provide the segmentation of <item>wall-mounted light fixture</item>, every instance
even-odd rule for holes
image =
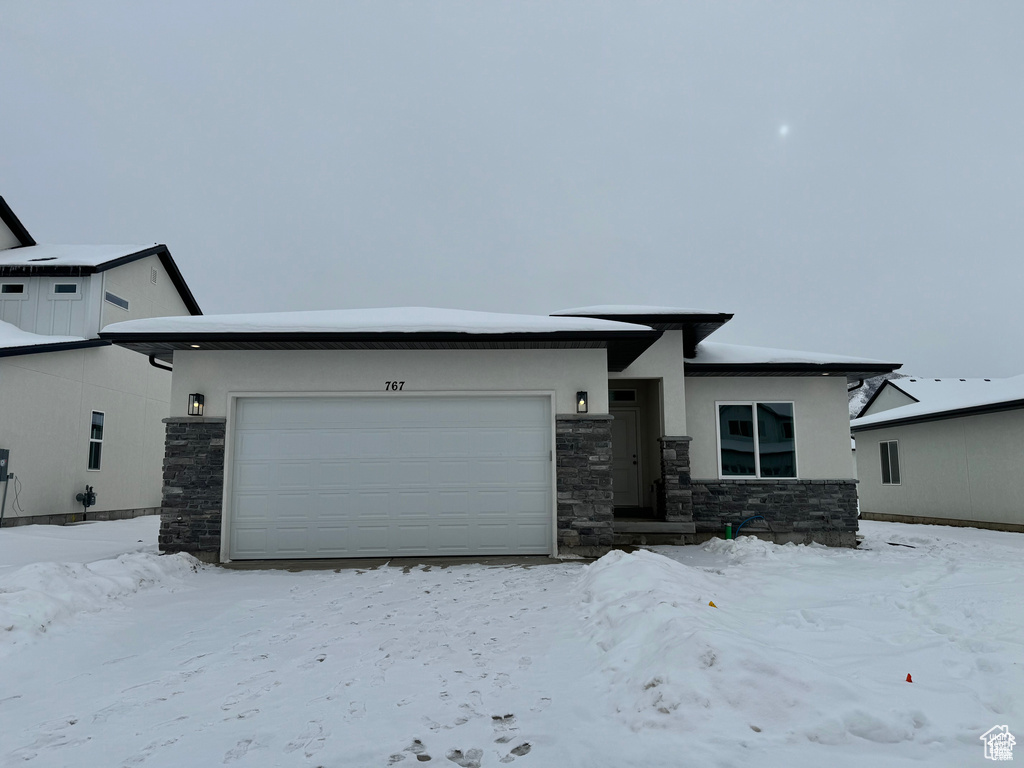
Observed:
[[[188,415],[193,416],[202,416],[204,411],[204,405],[205,399],[203,394],[197,393],[189,394],[188,409]]]
[[[576,412],[582,414],[588,413],[588,393],[585,391],[578,391],[576,394]]]

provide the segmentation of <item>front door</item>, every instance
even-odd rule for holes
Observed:
[[[610,414],[614,417],[611,423],[612,445],[613,504],[617,507],[641,507],[639,439],[638,433],[639,421],[639,408],[610,409]]]

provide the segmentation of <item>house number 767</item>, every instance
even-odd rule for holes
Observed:
[[[385,390],[390,391],[399,391],[403,390],[404,385],[405,381],[385,381]]]

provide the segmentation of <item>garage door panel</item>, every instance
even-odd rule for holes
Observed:
[[[309,528],[305,526],[291,526],[278,524],[273,530],[273,538],[276,545],[276,553],[283,557],[291,557],[308,556],[309,544]]]
[[[390,526],[386,524],[372,526],[364,524],[357,524],[354,531],[354,542],[355,552],[362,556],[379,556],[388,554]]]
[[[469,491],[462,491],[442,490],[437,493],[438,501],[438,515],[442,516],[453,515],[460,515],[464,516],[468,514],[469,508],[470,495]]]
[[[236,465],[236,469],[234,481],[235,487],[238,491],[267,490],[272,486],[272,463],[263,461],[238,461]]]
[[[308,488],[312,485],[313,473],[313,466],[311,461],[294,462],[290,461],[276,464],[276,487],[281,490],[300,488]]]
[[[351,463],[338,461],[322,461],[317,463],[316,474],[316,485],[320,488],[344,488],[350,486],[353,481],[354,468]]]
[[[372,518],[382,518],[386,519],[389,515],[390,505],[389,493],[385,491],[355,491],[352,495],[352,505],[351,512],[353,517],[361,519]]]
[[[351,493],[334,493],[321,491],[317,493],[313,507],[316,511],[316,517],[321,525],[326,525],[327,521],[334,523],[340,520],[348,521],[351,517]]]
[[[465,486],[469,484],[470,474],[470,464],[464,460],[450,460],[436,459],[432,466],[433,477],[436,484],[442,487]]]
[[[509,463],[503,459],[497,459],[491,460],[481,459],[474,462],[474,479],[477,484],[490,485],[497,484],[506,485],[509,481]]]
[[[440,457],[469,457],[473,455],[469,431],[462,429],[438,429],[431,433],[431,454]]]
[[[269,550],[268,528],[264,527],[253,527],[249,526],[242,529],[236,529],[233,534],[232,551],[237,557],[264,557]]]
[[[276,502],[270,510],[270,515],[279,520],[299,520],[308,519],[312,516],[315,517],[316,506],[313,493],[278,493],[275,497]]]
[[[236,495],[233,507],[234,518],[239,521],[265,521],[269,518],[270,496],[264,493],[241,493]]]
[[[430,484],[432,473],[431,461],[427,459],[396,461],[395,466],[395,475],[394,484],[398,486],[425,486]]]
[[[372,557],[401,555],[544,554],[551,550],[552,538],[551,414],[548,397],[463,396],[435,397],[243,398],[238,401],[232,431],[233,459],[230,496],[231,558]]]
[[[314,554],[318,557],[343,557],[349,554],[349,526],[345,525],[340,526],[319,524],[317,528],[314,543],[315,547]]]
[[[531,485],[547,485],[550,468],[550,462],[542,460],[532,460],[521,458],[514,462],[510,463],[510,471],[509,482],[518,485],[526,484]]]
[[[509,430],[492,430],[476,430],[471,433],[471,449],[472,455],[481,456],[509,456]]]
[[[357,468],[358,478],[357,483],[363,486],[371,486],[388,487],[391,483],[391,461],[355,461],[355,467]]]

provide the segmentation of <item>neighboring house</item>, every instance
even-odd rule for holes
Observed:
[[[863,519],[970,526],[1024,532],[1024,376],[1002,379],[939,379],[907,378],[886,382],[851,423],[857,442],[857,473]]]
[[[38,245],[4,201],[0,197],[0,404],[0,449],[9,450],[12,479],[8,481],[3,526],[82,519],[83,506],[75,498],[88,485],[93,487],[97,503],[87,511],[92,519],[108,519],[155,513],[161,505],[163,430],[160,420],[168,414],[170,372],[153,367],[146,359],[98,338],[100,327],[121,320],[201,312],[165,246]]]
[[[754,515],[764,516],[743,528],[777,540],[853,545],[856,537],[856,490],[849,453],[847,382],[895,369],[898,365],[855,358],[718,344],[704,340],[733,315],[675,308],[603,306],[537,316],[410,308],[162,318],[118,323],[104,328],[100,338],[173,364],[171,414],[168,420],[161,550],[188,551],[208,560],[523,554],[600,554],[625,537],[665,534],[684,542],[702,541]]]

